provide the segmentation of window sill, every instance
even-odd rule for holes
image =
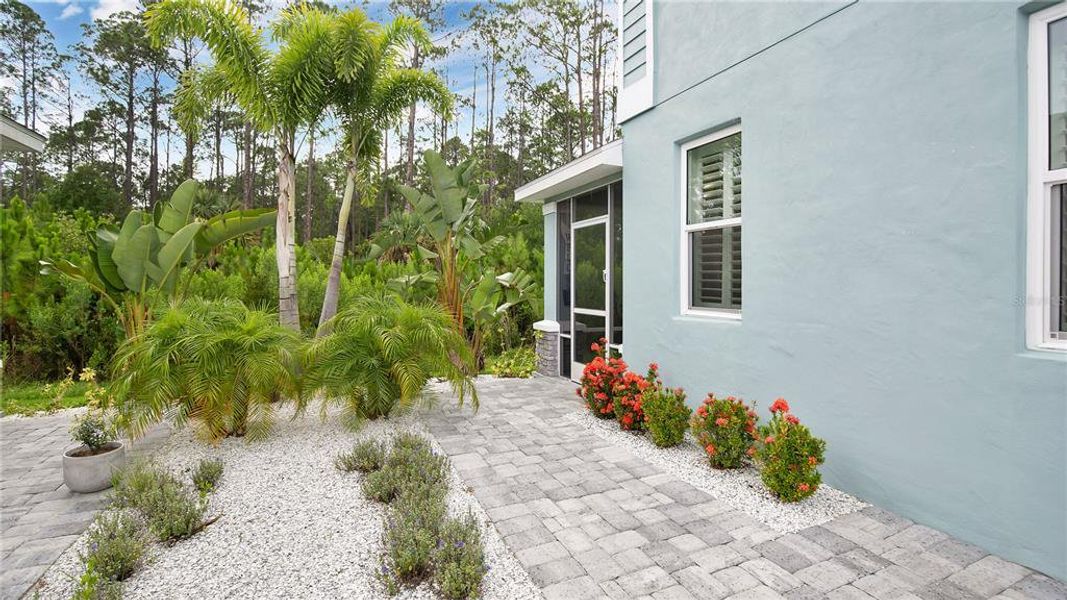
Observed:
[[[704,311],[690,310],[686,310],[674,318],[675,320],[696,322],[719,323],[735,323],[739,325],[742,320],[742,313],[737,312]]]

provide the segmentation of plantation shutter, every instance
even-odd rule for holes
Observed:
[[[740,216],[742,207],[740,134],[736,134],[689,151],[689,178],[687,226],[690,238],[690,305],[695,308],[739,310],[741,306],[742,280]]]

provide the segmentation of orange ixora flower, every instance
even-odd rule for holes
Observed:
[[[783,412],[787,412],[791,409],[788,404],[784,398],[778,397],[770,407],[770,412],[774,413]]]
[[[705,448],[706,451],[708,455],[712,455],[716,454],[716,449],[714,445],[710,444],[708,444]]]
[[[755,455],[756,451],[755,447],[749,447],[747,451],[746,452],[747,455],[751,457]]]
[[[811,466],[816,466],[818,463],[818,459],[814,456],[809,456],[808,459],[808,464]]]
[[[807,483],[799,483],[797,487],[798,491],[803,492],[808,492],[810,489],[810,485]]]
[[[770,444],[774,443],[775,439],[773,435],[771,436],[767,436],[764,441],[766,444]]]
[[[720,427],[724,427],[725,426],[729,423],[729,419],[728,419],[724,417],[720,417],[715,420],[715,424]]]
[[[791,423],[792,424],[799,424],[799,420],[795,415],[791,414],[787,414],[785,418],[787,422]]]

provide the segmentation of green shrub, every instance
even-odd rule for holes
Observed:
[[[140,521],[126,512],[103,513],[97,517],[87,533],[86,548],[80,555],[87,569],[103,579],[111,581],[122,581],[132,575],[143,562],[147,543],[143,527]]]
[[[390,509],[384,534],[385,556],[393,576],[401,582],[412,582],[430,574],[433,563],[433,555],[438,543],[438,533],[447,511],[445,495],[448,489],[409,482],[410,488],[396,498]]]
[[[201,459],[194,470],[191,477],[195,488],[202,494],[207,494],[212,492],[216,487],[223,473],[224,466],[221,460],[213,459]]]
[[[208,300],[216,300],[229,299],[241,301],[246,297],[246,287],[245,280],[237,274],[225,274],[220,270],[203,269],[192,274],[188,286],[187,295],[196,296]]]
[[[808,428],[800,423],[798,418],[789,413],[789,405],[780,397],[771,406],[772,419],[769,424],[758,429],[760,438],[755,454],[760,466],[761,478],[770,491],[783,501],[794,502],[802,500],[815,493],[821,482],[821,476],[816,467],[824,462],[825,442],[813,436]]]
[[[364,440],[354,445],[350,451],[340,454],[335,460],[335,466],[340,470],[346,472],[356,471],[367,473],[381,468],[385,458],[385,452],[380,442],[373,440]]]
[[[88,448],[90,452],[96,452],[113,439],[113,429],[102,411],[96,410],[91,410],[75,418],[71,430],[71,436],[73,440],[81,443]]]
[[[72,594],[72,600],[122,600],[121,584],[119,582],[106,579],[91,569],[87,569],[79,579]]]
[[[443,595],[447,598],[455,600],[479,597],[482,580],[487,570],[485,563],[480,529],[475,518],[470,513],[464,518],[451,518],[445,521],[440,530],[434,554],[434,579]]]
[[[747,457],[754,455],[753,442],[757,434],[755,427],[757,418],[754,411],[742,401],[736,397],[718,398],[709,393],[702,405],[698,407],[691,419],[691,427],[693,435],[706,452],[711,466],[720,469],[737,468],[742,467]]]
[[[682,388],[672,389],[661,386],[647,391],[643,396],[642,402],[647,428],[653,442],[660,447],[670,447],[680,444],[684,439],[684,435],[692,412],[685,402],[685,393]]]
[[[189,537],[199,531],[203,525],[204,504],[190,492],[170,473],[148,462],[135,462],[113,477],[114,489],[111,496],[118,507],[137,509],[144,517],[150,532],[161,541],[173,541]]]
[[[534,349],[529,347],[520,347],[504,351],[503,353],[489,361],[489,371],[497,377],[516,378],[530,378],[537,369],[537,358]]]
[[[615,406],[613,397],[615,385],[627,371],[627,364],[620,358],[614,356],[606,357],[606,339],[601,338],[598,343],[591,344],[591,348],[595,355],[593,359],[585,365],[580,381],[580,386],[576,391],[577,395],[584,399],[587,407],[597,418],[615,418]]]
[[[406,492],[419,493],[442,489],[447,489],[449,467],[447,458],[433,453],[428,442],[415,434],[400,434],[394,440],[392,449],[388,454],[381,469],[367,474],[362,481],[363,490],[367,497],[382,502],[390,502]]]
[[[202,436],[214,442],[227,436],[263,437],[272,424],[273,402],[277,394],[293,396],[295,389],[296,353],[299,337],[297,333],[279,324],[275,315],[263,311],[251,310],[237,300],[207,301],[196,297],[164,310],[143,334],[129,340],[122,347],[117,358],[119,408],[134,433],[142,432],[168,414],[173,414],[178,424],[194,418]]]
[[[373,295],[354,300],[326,326],[327,334],[311,342],[306,352],[303,397],[310,398],[323,391],[328,399],[344,401],[347,416],[354,420],[386,417],[398,409],[407,408],[420,398],[431,376],[442,377],[450,382],[462,402],[468,392],[476,408],[477,400],[470,375],[473,371],[472,353],[465,338],[456,329],[450,315],[436,305],[410,305],[394,296]]]

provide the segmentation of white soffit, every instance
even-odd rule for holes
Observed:
[[[522,186],[515,191],[515,200],[523,202],[537,202],[564,195],[583,186],[622,172],[623,163],[622,146],[623,139],[618,139],[599,148],[541,177]]]
[[[45,137],[30,129],[6,117],[0,116],[0,150],[5,151],[32,152],[39,153],[44,151]]]

